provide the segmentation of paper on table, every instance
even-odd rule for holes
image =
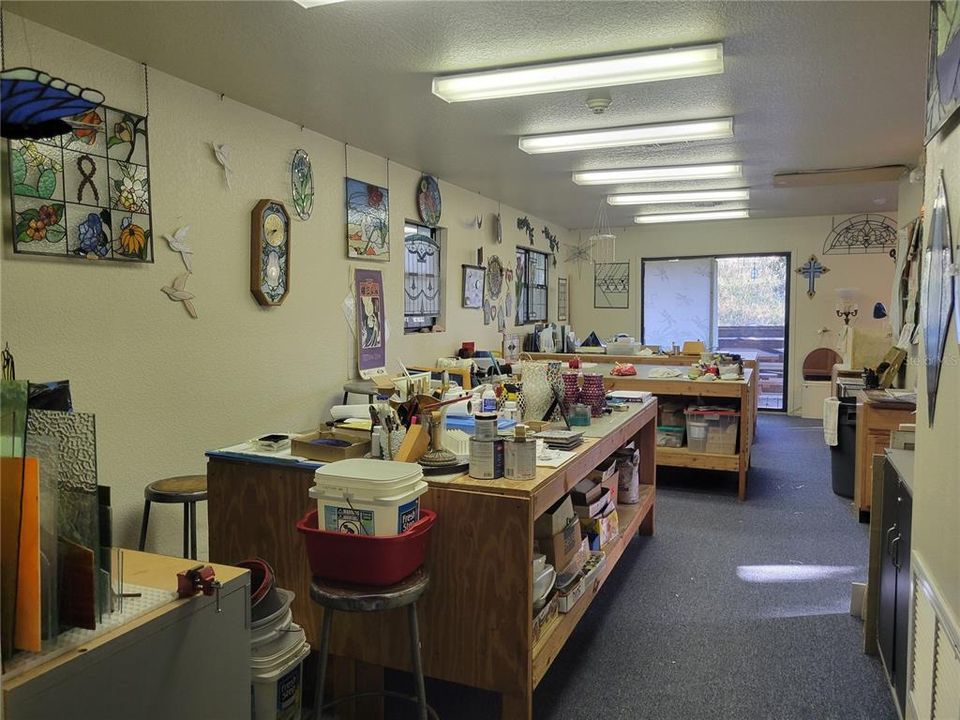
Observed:
[[[544,453],[537,457],[536,463],[538,467],[548,467],[555,468],[559,467],[575,457],[577,453],[573,451],[553,450],[545,450]]]

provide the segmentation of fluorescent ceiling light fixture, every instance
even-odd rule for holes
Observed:
[[[610,206],[633,205],[667,204],[686,203],[713,202],[744,201],[749,199],[749,188],[739,189],[659,192],[624,194],[616,194],[607,196],[607,201]]]
[[[448,103],[520,96],[574,90],[624,85],[680,78],[720,74],[724,71],[722,42],[706,45],[648,52],[641,52],[578,60],[555,62],[434,77],[432,84],[433,93]]]
[[[579,185],[597,185],[652,182],[664,182],[699,179],[717,179],[738,178],[742,176],[742,165],[738,163],[725,163],[721,164],[711,164],[600,170],[579,171],[573,173],[573,182]]]
[[[744,209],[738,210],[729,210],[705,212],[699,212],[668,214],[661,214],[641,215],[635,216],[634,221],[637,224],[648,224],[695,221],[699,221],[733,219],[743,219],[749,217],[749,211]]]
[[[526,136],[519,138],[519,148],[529,154],[537,154],[606,148],[669,143],[733,137],[733,117],[714,119],[688,121],[624,127]]]
[[[315,7],[338,3],[345,0],[295,0],[293,1],[305,8],[309,9]]]

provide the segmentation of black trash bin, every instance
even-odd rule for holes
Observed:
[[[840,398],[840,405],[838,410],[837,445],[831,447],[832,488],[835,494],[848,498],[853,498],[855,479],[856,429],[857,407],[855,398]]]

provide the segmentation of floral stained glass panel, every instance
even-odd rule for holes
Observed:
[[[389,198],[388,189],[346,177],[347,242],[348,248],[348,258],[381,261],[390,261],[389,231]]]
[[[9,143],[9,167],[15,253],[84,259],[101,259],[140,262],[153,262],[153,248],[146,117],[104,106],[100,106],[72,118],[73,126],[68,133],[39,141],[15,140]]]

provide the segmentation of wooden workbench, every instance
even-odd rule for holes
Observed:
[[[597,363],[601,365],[612,365],[616,363],[626,363],[638,366],[645,365],[678,367],[683,366],[684,373],[694,364],[699,362],[700,354],[656,355],[643,356],[627,355],[590,354],[531,353],[531,357],[536,360],[559,360],[567,363],[572,357],[580,357],[581,361],[588,363]],[[757,415],[759,404],[759,390],[758,353],[754,352],[739,352],[745,369],[754,371],[746,375],[752,402],[752,419],[753,435],[757,434]],[[583,372],[593,372],[593,368],[587,368]]]
[[[593,422],[574,458],[559,468],[540,468],[532,481],[474,480],[464,475],[428,477],[429,489],[420,502],[437,513],[429,555],[430,587],[419,607],[424,672],[432,677],[498,692],[503,696],[502,718],[524,720],[532,717],[532,694],[635,534],[653,534],[656,487],[655,447],[656,399]],[[321,611],[309,601],[309,569],[303,543],[293,525],[311,506],[307,491],[313,483],[313,468],[252,462],[210,453],[208,463],[210,557],[221,560],[260,555],[273,565],[279,584],[297,592],[292,611],[312,644],[319,640]],[[618,506],[621,534],[606,546],[606,564],[595,583],[569,613],[558,616],[534,644],[532,622],[532,568],[534,520],[602,461],[631,440],[640,450],[641,503]],[[333,624],[332,654],[357,662],[358,668],[387,667],[409,670],[406,624],[402,614],[389,612],[360,616],[338,613]]]
[[[215,564],[216,577],[222,583],[219,613],[214,596],[199,596],[169,602],[10,679],[3,677],[3,717],[9,720],[67,717],[79,720],[158,720],[177,717],[238,718],[250,717],[249,571]],[[130,585],[176,591],[178,572],[195,566],[198,562],[124,549],[124,583]]]
[[[608,390],[635,390],[648,391],[659,397],[670,396],[681,396],[696,402],[709,403],[715,399],[735,400],[740,412],[737,451],[731,455],[691,451],[688,447],[656,447],[656,465],[663,466],[733,472],[738,473],[738,498],[743,501],[746,497],[746,487],[755,418],[755,402],[752,394],[756,370],[744,368],[744,379],[733,381],[695,382],[683,376],[669,379],[648,377],[651,369],[664,366],[636,365],[637,374],[633,376],[613,376],[610,372],[613,367],[600,365],[595,371],[604,373],[604,384]]]

